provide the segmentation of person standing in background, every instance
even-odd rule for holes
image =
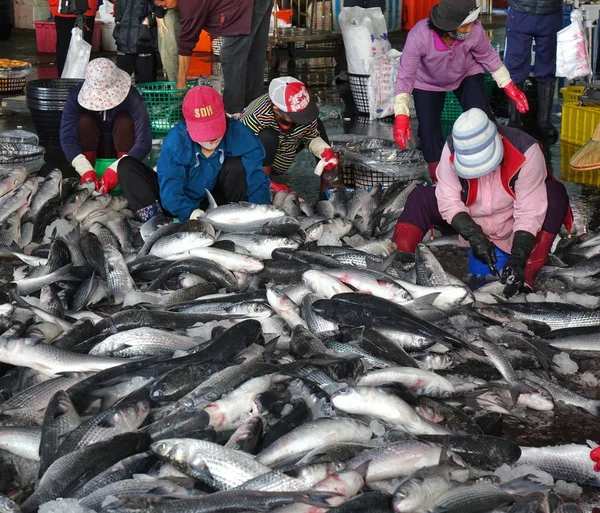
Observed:
[[[14,23],[14,8],[12,0],[0,0],[0,41],[5,41],[9,40],[12,30]]]
[[[516,86],[521,90],[531,70],[531,57],[532,43],[534,39],[536,47],[535,62],[533,69],[537,80],[538,92],[538,125],[542,134],[549,139],[556,139],[559,135],[550,120],[554,98],[555,85],[557,34],[562,28],[562,0],[509,0],[509,7],[506,25],[506,38],[505,63]],[[522,125],[519,113],[509,101],[509,126],[520,129]]]
[[[179,18],[179,13],[178,9],[168,9],[160,7],[156,7],[155,11],[158,33],[158,48],[162,63],[163,68],[169,81],[177,82],[179,62],[178,61],[178,41],[181,30],[181,26]]]
[[[114,6],[115,26],[113,34],[117,47],[117,66],[131,75],[135,73],[135,83],[154,82],[157,76],[156,53],[157,43],[154,13],[154,7],[150,0],[115,0]]]
[[[205,30],[213,36],[220,36],[224,37],[220,55],[224,79],[224,100],[226,111],[231,114],[239,113],[251,102],[265,92],[264,81],[264,69],[268,42],[270,18],[274,0],[188,0],[180,2],[176,0],[153,0],[156,6],[170,9],[179,8],[181,31],[178,42],[179,65],[177,83],[177,89],[185,89],[187,76],[193,50],[199,39],[201,31]]]
[[[59,13],[59,5],[62,0],[48,0],[48,5],[55,23],[56,33],[57,38],[56,45],[56,63],[59,77],[61,76],[64,68],[71,38],[71,32],[75,25],[76,18],[76,14],[65,14]],[[98,6],[98,0],[84,0],[84,5],[88,7],[84,14],[85,26],[83,30],[83,39],[90,44],[92,43],[95,16]]]

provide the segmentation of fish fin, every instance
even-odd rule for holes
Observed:
[[[432,306],[434,302],[438,297],[441,293],[442,292],[434,292],[436,293],[427,294],[418,298],[414,298],[411,302],[412,304],[424,306]]]
[[[513,401],[513,405],[517,403],[519,396],[524,393],[534,393],[535,389],[521,382],[517,382],[515,385],[510,387],[510,391],[511,397]]]
[[[361,477],[365,478],[367,474],[369,466],[370,466],[371,460],[367,460],[356,468],[353,470],[355,471],[361,475]]]
[[[511,480],[505,483],[499,485],[499,488],[509,492],[510,493],[519,496],[523,496],[538,492],[545,493],[550,491],[551,487],[541,482],[535,474],[528,474]]]
[[[395,259],[395,253],[391,253],[391,254],[384,258],[383,258],[381,262],[376,262],[370,259],[366,260],[367,269],[375,270],[383,272],[388,268]]]
[[[206,194],[206,198],[209,204],[206,210],[208,212],[214,209],[218,206],[213,196],[209,190],[205,189]]]
[[[301,492],[298,494],[297,501],[306,504],[315,506],[332,507],[326,500],[336,497],[341,497],[344,495],[337,493],[333,492],[315,491],[308,491],[304,492]]]

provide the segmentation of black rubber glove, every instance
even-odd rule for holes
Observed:
[[[525,283],[525,279],[524,272],[527,259],[531,253],[535,242],[535,236],[529,232],[523,231],[517,231],[515,233],[510,257],[502,272],[501,283],[506,284],[503,294],[506,298],[510,298],[522,290]]]
[[[452,220],[452,227],[470,244],[474,257],[489,266],[493,266],[497,262],[494,246],[484,234],[480,226],[465,212],[459,212]]]

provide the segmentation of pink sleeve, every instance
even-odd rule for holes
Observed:
[[[416,30],[411,30],[409,33],[401,55],[396,78],[394,94],[406,93],[411,94],[413,90],[417,69],[420,64],[424,50],[423,46],[424,42],[421,34],[419,31],[421,27],[416,27]]]
[[[468,209],[461,198],[462,191],[462,187],[458,177],[455,172],[453,165],[450,161],[451,154],[447,143],[444,147],[437,170],[437,176],[438,182],[436,186],[436,196],[439,210],[441,215],[444,220],[450,223],[457,213],[464,212],[470,213]]]
[[[477,62],[483,66],[488,71],[493,73],[499,69],[503,64],[500,57],[492,45],[483,27],[480,22],[476,22],[473,27],[473,32],[470,37],[476,37],[476,43],[471,50],[471,53]]]
[[[523,230],[536,235],[540,231],[544,221],[548,207],[547,194],[545,183],[547,176],[547,169],[543,154],[539,145],[535,144],[524,153],[526,161],[521,170],[515,184],[514,219],[513,231]]]

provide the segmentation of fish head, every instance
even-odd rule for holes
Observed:
[[[164,439],[151,444],[150,450],[160,458],[165,459],[173,460],[175,455],[186,456],[189,451],[186,451],[186,444],[179,439]]]
[[[400,483],[393,497],[393,510],[397,513],[410,513],[417,512],[422,510],[422,506],[426,501],[426,492],[423,486],[423,479],[419,477],[414,478],[410,478]]]
[[[349,408],[353,410],[358,406],[361,401],[361,397],[357,389],[353,387],[345,387],[331,394],[331,401],[333,405],[337,408],[346,412]]]

